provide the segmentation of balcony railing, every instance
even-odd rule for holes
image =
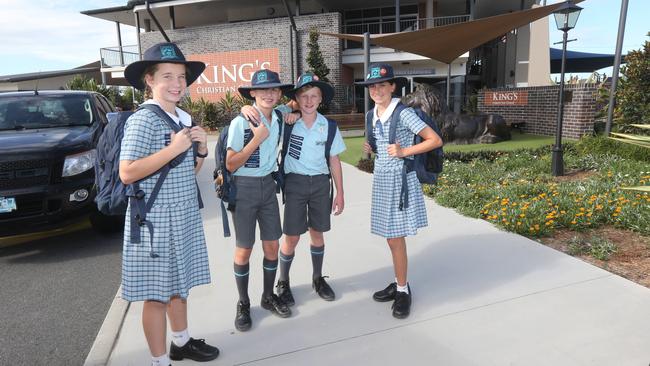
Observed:
[[[400,20],[400,32],[412,31],[461,23],[469,21],[470,15],[460,15],[456,16],[437,17],[433,18],[407,19]],[[350,34],[362,34],[366,32],[373,34],[396,33],[396,27],[395,21],[386,21],[382,22],[356,23],[351,22],[343,26],[343,33]],[[347,41],[347,39],[344,43],[344,49],[353,48],[362,48],[361,42]]]
[[[101,63],[101,67],[122,67],[139,60],[139,55],[137,45],[127,45],[129,46],[115,47],[100,48]]]

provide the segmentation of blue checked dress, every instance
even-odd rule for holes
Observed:
[[[402,184],[402,171],[403,163],[402,159],[390,156],[387,151],[390,120],[384,123],[377,121],[374,127],[374,133],[377,144],[377,152],[374,164],[371,213],[371,233],[387,238],[396,238],[417,234],[417,229],[427,226],[427,218],[422,189],[415,172],[408,173],[407,178],[409,197],[409,206],[400,211],[399,206],[400,195]],[[401,112],[396,132],[396,141],[403,147],[408,147],[413,145],[414,136],[427,126],[415,113],[411,108],[406,108]]]
[[[122,297],[128,301],[155,300],[167,303],[174,294],[187,299],[190,288],[210,282],[208,259],[202,221],[199,211],[192,149],[189,149],[186,157],[181,164],[170,170],[147,217],[154,226],[153,251],[160,256],[152,259],[149,231],[144,227],[140,229],[140,243],[132,243],[130,237],[130,207],[128,208],[125,223],[122,268]],[[169,144],[171,128],[151,111],[141,109],[127,120],[121,147],[121,160],[136,160],[149,156]],[[158,173],[140,182],[140,187],[148,197],[158,179]]]

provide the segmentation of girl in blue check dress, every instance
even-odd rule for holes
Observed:
[[[410,287],[407,280],[407,268],[408,262],[405,236],[416,234],[419,228],[427,226],[426,210],[421,186],[414,171],[407,174],[408,205],[400,208],[400,198],[402,187],[402,171],[405,159],[413,159],[413,156],[436,148],[442,145],[442,141],[438,135],[419,118],[411,108],[406,108],[397,116],[394,112],[400,100],[392,97],[406,80],[394,77],[392,66],[386,64],[372,64],[364,82],[357,83],[368,87],[370,96],[376,106],[371,110],[374,134],[377,148],[374,166],[371,212],[371,232],[386,239],[392,255],[395,279],[383,290],[374,293],[373,298],[378,302],[393,301],[392,313],[395,318],[406,318],[410,314],[411,300]],[[397,126],[395,144],[389,144],[388,138],[391,119],[396,120]],[[416,134],[424,138],[421,143],[413,146],[413,141]],[[366,153],[373,152],[367,141],[363,146]]]
[[[170,169],[146,218],[153,226],[153,236],[146,226],[133,228],[129,213],[134,209],[129,203],[125,223],[122,274],[122,297],[128,301],[143,301],[142,322],[154,366],[168,366],[172,360],[192,359],[198,361],[208,361],[218,357],[219,350],[200,339],[190,338],[187,327],[187,300],[190,288],[210,282],[207,252],[199,208],[195,174],[200,169],[207,154],[206,132],[198,126],[191,127],[191,117],[176,106],[184,94],[187,85],[196,80],[206,66],[202,62],[186,61],[179,48],[174,43],[160,43],[147,50],[142,60],[131,64],[125,70],[126,79],[138,89],[145,89],[146,104],[155,104],[183,129],[177,133],[156,113],[147,109],[139,109],[126,121],[120,156],[120,177],[124,184],[138,183],[141,190],[149,197],[159,177],[159,170],[178,157],[184,155],[183,161]],[[166,315],[172,330],[172,341],[168,355],[166,349]],[[131,239],[132,229],[139,233],[139,242]],[[196,163],[192,143],[198,144]]]

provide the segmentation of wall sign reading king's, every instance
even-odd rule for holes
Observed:
[[[487,105],[528,105],[528,91],[486,91],[484,95],[484,104]]]
[[[232,94],[238,94],[237,88],[240,86],[250,85],[252,74],[256,71],[262,69],[269,69],[280,73],[279,52],[277,48],[270,49],[262,49],[189,55],[188,60],[203,61],[206,65],[206,69],[198,79],[189,87],[190,97],[194,100],[201,98],[215,102],[220,100],[228,91]]]

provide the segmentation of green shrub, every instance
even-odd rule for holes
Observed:
[[[566,146],[564,158],[567,172],[582,171],[584,175],[574,179],[570,177],[558,179],[550,175],[551,153],[549,148],[493,154],[467,154],[456,160],[448,160],[436,186],[425,186],[424,191],[442,205],[453,208],[465,215],[486,220],[509,231],[532,237],[549,235],[559,228],[581,231],[606,225],[611,225],[636,231],[646,235],[650,233],[650,194],[622,190],[617,187],[636,185],[646,185],[650,180],[650,169],[647,163],[610,154],[580,154],[573,143]]]
[[[361,170],[369,173],[373,173],[374,169],[374,159],[372,158],[368,159],[364,158],[361,158],[357,163],[356,167]]]
[[[624,143],[601,136],[584,136],[575,144],[575,148],[578,153],[583,155],[590,154],[602,155],[603,154],[611,154],[619,156],[623,158],[631,159],[639,161],[650,162],[650,150],[639,146]]]

